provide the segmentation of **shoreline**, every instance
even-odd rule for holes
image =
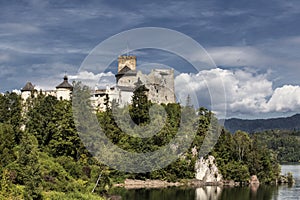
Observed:
[[[150,188],[158,188],[177,187],[181,187],[185,186],[190,187],[214,186],[225,186],[234,187],[242,185],[238,182],[230,181],[210,182],[206,182],[195,179],[183,180],[175,182],[171,182],[159,180],[153,180],[147,179],[145,180],[127,179],[123,183],[113,184],[113,187],[123,187],[126,189],[131,189]]]
[[[186,179],[179,181],[175,182],[171,182],[160,180],[152,180],[148,179],[144,180],[130,179],[125,179],[124,183],[119,183],[113,184],[113,187],[122,187],[126,189],[136,189],[149,188],[149,189],[153,188],[157,188],[178,187],[191,187],[191,188],[207,186],[231,187],[249,186],[256,187],[257,187],[262,184],[258,183],[250,184],[252,183],[235,182],[232,180],[225,180],[217,182],[206,182],[195,179]],[[283,181],[285,182],[281,182],[273,183],[276,185],[288,184],[290,183]],[[269,184],[269,185],[273,185],[274,184]]]

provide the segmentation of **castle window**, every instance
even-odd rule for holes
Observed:
[[[157,94],[158,93],[158,89],[156,89]]]
[[[168,96],[165,96],[165,100],[168,100],[167,97]]]

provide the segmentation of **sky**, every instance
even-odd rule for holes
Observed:
[[[65,72],[71,79],[80,76],[86,76],[97,79],[103,76],[103,84],[113,84],[116,62],[105,72],[78,72],[83,61],[98,44],[110,37],[123,31],[144,27],[161,27],[181,32],[201,44],[214,61],[217,67],[196,72],[190,69],[188,63],[182,59],[165,52],[148,50],[137,52],[138,64],[152,63],[176,67],[175,85],[178,101],[183,102],[191,92],[197,95],[200,105],[210,107],[210,96],[207,92],[207,88],[203,81],[203,77],[213,86],[217,87],[217,79],[222,78],[226,95],[226,117],[253,118],[266,118],[292,115],[300,112],[300,81],[298,77],[300,73],[300,2],[296,0],[286,1],[277,0],[263,1],[254,0],[250,1],[238,0],[219,1],[213,0],[181,1],[172,0],[158,1],[117,1],[113,0],[105,1],[47,1],[31,0],[25,1],[0,1],[0,92],[11,91],[15,89],[21,89],[27,81],[31,81],[37,88],[52,89],[61,82]]]

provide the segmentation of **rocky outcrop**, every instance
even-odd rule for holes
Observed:
[[[202,157],[196,161],[195,168],[196,173],[195,175],[197,180],[198,180],[202,181],[206,183],[211,182],[218,182],[222,181],[223,178],[218,169],[215,163],[215,158],[212,156],[208,156],[207,160]]]

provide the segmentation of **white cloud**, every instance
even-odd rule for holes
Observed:
[[[289,85],[285,85],[283,86],[275,89],[272,96],[269,101],[265,104],[265,108],[264,111],[267,112],[274,111],[278,112],[282,112],[295,111],[300,110],[300,87],[298,86]]]
[[[11,91],[19,95],[21,94],[21,90],[15,89]]]
[[[105,73],[94,74],[93,72],[84,71],[80,71],[77,75],[71,75],[70,78],[73,79],[89,80],[99,80],[101,77],[106,76],[113,76],[115,75],[111,72]]]
[[[210,107],[211,101],[211,97],[209,93],[210,92],[214,98],[214,112],[220,113],[219,108],[222,108],[224,102],[221,96],[218,97],[218,92],[224,88],[219,84],[221,78],[223,83],[226,95],[227,117],[237,116],[248,117],[252,115],[272,113],[273,112],[294,112],[300,109],[300,87],[298,86],[286,85],[273,89],[273,83],[267,79],[269,73],[261,74],[257,74],[246,69],[242,70],[241,69],[229,70],[216,68],[218,69],[205,70],[201,71],[197,74],[180,74],[175,79],[175,88],[177,97],[184,105],[187,95],[191,95],[194,105]],[[195,101],[199,101],[199,105],[195,103]],[[209,91],[206,85],[209,85]]]
[[[93,72],[84,71],[80,71],[78,74],[69,76],[69,78],[78,81],[80,81],[84,84],[89,86],[93,88],[96,87],[101,88],[108,86],[114,85],[115,83],[115,75],[111,72],[104,73],[104,72],[98,74],[94,74]]]

